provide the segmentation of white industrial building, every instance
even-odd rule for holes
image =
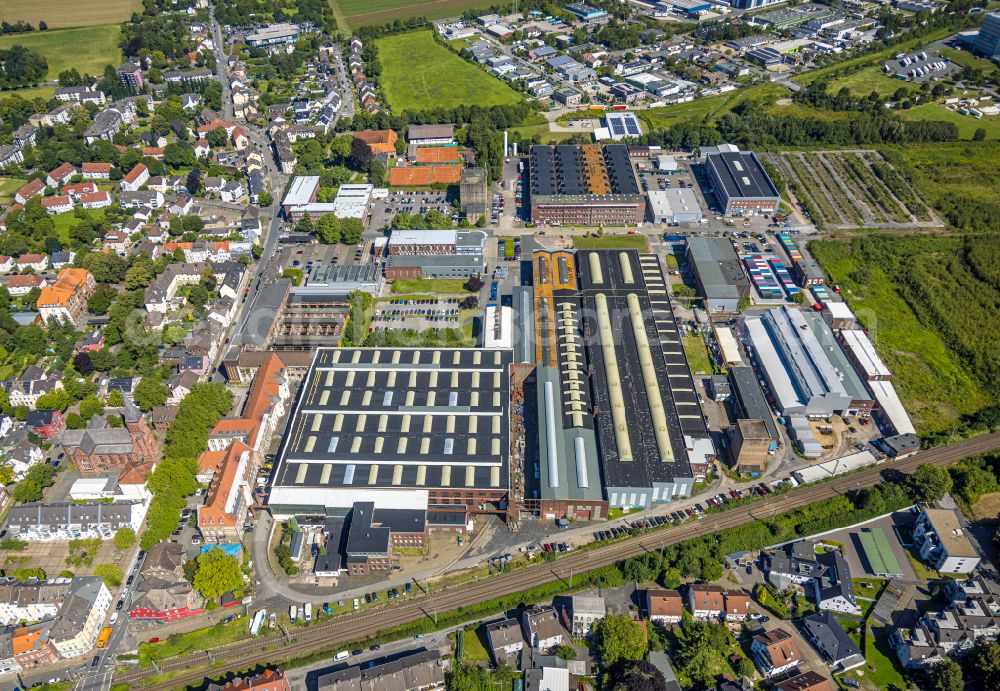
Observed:
[[[677,187],[663,190],[650,190],[647,194],[648,201],[647,209],[652,222],[656,224],[675,224],[687,222],[698,222],[704,217],[693,189]]]
[[[800,484],[806,484],[838,476],[875,463],[876,459],[868,450],[810,466],[794,472],[793,475]]]
[[[513,308],[504,306],[490,305],[486,309],[485,318],[483,326],[483,347],[487,349],[513,349]]]
[[[828,416],[835,412],[851,409],[852,397],[845,387],[841,374],[832,363],[803,314],[798,310],[783,306],[759,315],[751,315],[744,320],[743,335],[770,387],[777,407],[782,415]]]
[[[610,112],[605,115],[606,128],[597,128],[606,132],[608,137],[601,137],[595,133],[595,137],[599,139],[605,138],[609,138],[613,141],[618,141],[627,138],[641,137],[642,133],[642,129],[638,119],[634,113],[630,112]]]
[[[365,219],[370,205],[374,188],[372,184],[344,184],[339,188],[333,203],[333,213],[338,218],[352,218]]]

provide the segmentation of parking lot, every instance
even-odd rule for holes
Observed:
[[[372,327],[374,331],[397,329],[453,328],[458,326],[460,318],[459,298],[432,298],[410,299],[401,298],[387,300],[377,303],[372,321]]]
[[[393,218],[399,213],[404,212],[416,215],[422,215],[431,210],[435,210],[451,218],[453,225],[457,225],[459,220],[459,213],[452,206],[445,191],[393,191],[385,198],[374,202],[369,228],[376,230],[380,230],[391,226]]]

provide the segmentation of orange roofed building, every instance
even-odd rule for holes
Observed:
[[[283,671],[279,670],[266,669],[255,675],[235,678],[223,684],[210,683],[206,691],[291,691],[291,686]]]
[[[277,422],[285,414],[285,402],[289,396],[288,377],[281,359],[275,354],[271,354],[258,370],[248,393],[241,417],[220,419],[210,432],[207,450],[198,457],[200,477],[211,477],[209,489],[204,505],[198,508],[198,527],[208,542],[238,541],[242,539],[246,518],[252,502],[252,485],[263,457],[270,447]]]
[[[11,633],[11,648],[14,659],[22,670],[29,670],[37,666],[53,663],[58,659],[58,654],[49,639],[52,622],[48,621],[32,625],[15,628]]]
[[[391,130],[366,130],[355,133],[355,140],[359,140],[366,144],[372,156],[383,153],[391,155],[395,155],[396,151],[396,144],[398,137],[395,131]]]
[[[59,273],[55,283],[43,287],[36,304],[43,321],[47,324],[54,320],[72,324],[77,328],[83,328],[87,312],[87,301],[96,291],[96,280],[88,270],[80,268],[63,268]]]

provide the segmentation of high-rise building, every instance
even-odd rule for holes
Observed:
[[[1000,13],[996,12],[989,12],[984,15],[984,18],[978,34],[971,42],[974,51],[979,53],[988,58],[995,58],[1000,56]]]
[[[132,88],[137,92],[141,91],[144,86],[144,82],[140,66],[137,63],[125,62],[118,68],[117,72],[123,84]]]

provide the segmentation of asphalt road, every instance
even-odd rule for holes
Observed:
[[[557,580],[571,588],[575,574],[661,549],[666,546],[756,520],[764,520],[774,514],[828,499],[860,487],[876,485],[890,475],[911,472],[920,464],[948,465],[961,459],[1000,448],[1000,432],[920,452],[912,457],[844,476],[824,483],[800,488],[744,506],[709,514],[703,519],[661,529],[587,550],[570,552],[551,563],[542,563],[471,583],[413,597],[361,612],[344,615],[300,629],[293,629],[290,643],[274,634],[219,647],[213,650],[213,659],[220,660],[223,670],[283,660],[315,651],[344,646],[393,627],[427,618],[434,619],[438,613],[450,611]],[[160,666],[163,671],[177,673],[169,682],[143,686],[148,691],[165,691],[180,684],[200,682],[210,661],[206,653],[195,653],[185,657],[164,661]],[[151,669],[130,669],[115,677],[116,681],[134,684],[153,673]]]

